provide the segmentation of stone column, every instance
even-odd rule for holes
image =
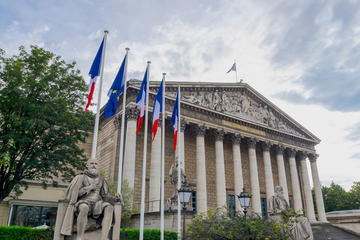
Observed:
[[[263,156],[264,167],[265,173],[265,177],[266,195],[266,199],[268,204],[272,197],[273,195],[274,197],[274,184],[273,179],[271,162],[270,155],[270,150],[271,144],[268,142],[262,142]]]
[[[108,170],[110,174],[109,179],[109,181],[113,181],[117,182],[118,181],[117,177],[115,180],[115,176],[118,172],[119,152],[120,151],[119,147],[118,142],[120,142],[121,127],[121,123],[122,115],[119,114],[114,117],[113,121],[115,128],[114,136],[113,138],[114,142],[112,152],[113,152],[112,156],[113,155],[111,163],[109,166],[109,170]]]
[[[296,151],[295,149],[291,149],[290,148],[289,153],[290,171],[292,187],[293,198],[294,208],[295,211],[298,212],[302,211],[302,203],[300,187],[299,180],[296,163],[295,157],[296,153]]]
[[[256,144],[257,140],[253,138],[249,138],[251,139],[248,139],[248,149],[249,163],[250,173],[251,193],[252,196],[251,201],[251,206],[253,211],[261,216],[261,207],[260,190],[258,174],[257,162],[256,153]]]
[[[127,122],[126,127],[126,132],[125,149],[123,167],[123,181],[125,180],[128,182],[129,186],[133,191],[134,189],[135,171],[136,149],[136,137],[137,119],[139,112],[136,108],[137,107],[132,107],[128,109],[127,108],[126,117]]]
[[[196,136],[196,177],[197,187],[196,185],[197,193],[197,214],[204,213],[202,212],[207,212],[207,195],[206,172],[205,149],[205,143],[204,138],[206,131],[206,130],[205,126],[199,126],[195,128]]]
[[[243,176],[242,172],[241,151],[240,145],[241,141],[241,134],[237,134],[232,136],[233,145],[232,146],[233,153],[234,173],[234,187],[235,195],[239,195],[242,192],[243,188]],[[235,199],[235,203],[236,211],[243,211],[238,200],[239,199]]]
[[[287,183],[286,176],[284,161],[283,157],[284,151],[284,147],[281,145],[277,145],[275,148],[276,152],[277,166],[278,170],[279,184],[283,189],[283,192],[286,199],[289,204],[289,199]]]
[[[224,131],[222,130],[218,130],[216,131],[215,132],[215,143],[216,165],[216,191],[217,207],[225,207],[227,206],[226,201],[226,190],[225,173],[224,152],[223,147]]]
[[[321,186],[318,171],[317,164],[316,159],[317,161],[317,155],[311,154],[310,153],[309,158],[311,167],[313,182],[315,193],[315,199],[317,208],[318,216],[318,220],[322,222],[327,222],[324,205],[322,192],[321,190]]]
[[[307,166],[306,161],[306,157],[308,156],[302,153],[300,155],[301,172],[303,181],[304,189],[305,201],[306,209],[305,213],[309,220],[313,222],[316,221],[312,195],[310,183]]]
[[[159,120],[159,125],[156,136],[152,142],[151,149],[151,156],[150,171],[149,194],[149,211],[151,212],[155,212],[159,211],[160,207],[160,197],[161,169],[161,136],[162,132],[161,125],[162,120]]]

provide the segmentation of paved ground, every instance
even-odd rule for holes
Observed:
[[[322,224],[320,225],[314,225],[312,226],[314,237],[315,240],[360,240],[360,237],[340,229],[329,224]]]

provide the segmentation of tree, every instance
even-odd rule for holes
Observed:
[[[93,120],[93,114],[84,112],[83,108],[85,104],[87,87],[83,79],[80,75],[80,71],[75,69],[75,62],[69,64],[62,60],[61,57],[36,46],[31,46],[27,52],[24,47],[20,47],[18,55],[11,57],[6,57],[4,51],[0,49],[0,202],[13,191],[26,184],[23,179],[41,180],[57,178],[68,179],[75,175],[76,171],[84,168],[85,162],[85,156],[77,144],[84,141],[92,128]]]
[[[332,182],[328,187],[326,186],[322,186],[322,192],[324,200],[325,210],[327,212],[341,210],[347,210],[351,209],[351,206],[349,206],[349,194],[339,185]]]

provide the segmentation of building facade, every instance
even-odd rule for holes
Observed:
[[[298,211],[303,211],[311,221],[326,221],[319,177],[316,161],[317,155],[314,147],[321,141],[306,129],[247,84],[243,83],[218,83],[170,82],[166,84],[165,119],[165,199],[171,198],[174,190],[168,174],[175,161],[177,154],[173,152],[173,129],[170,121],[178,85],[181,89],[181,124],[178,151],[187,180],[195,191],[193,198],[193,208],[196,213],[206,212],[208,208],[226,207],[230,210],[241,210],[236,196],[245,188],[252,196],[251,205],[252,211],[266,217],[267,202],[274,193],[274,186],[278,185],[282,186],[292,208]],[[129,82],[126,109],[126,117],[123,177],[135,193],[134,206],[140,206],[141,193],[144,129],[136,135],[138,112],[135,101],[141,82]],[[161,131],[160,127],[153,142],[151,129],[152,117],[151,113],[156,93],[160,84],[152,82],[150,86],[149,105],[149,122],[147,146],[146,193],[146,212],[159,212],[160,201]],[[100,168],[105,172],[110,182],[117,180],[119,152],[121,112],[120,103],[118,111],[111,119],[101,118],[100,123],[97,156],[100,161]],[[319,213],[315,215],[310,182],[312,176],[315,192],[315,202]],[[311,170],[309,175],[308,164]]]
[[[202,213],[210,208],[225,207],[230,211],[241,210],[237,196],[244,189],[252,195],[251,208],[253,212],[266,217],[268,200],[274,193],[274,187],[278,185],[282,186],[292,208],[298,211],[303,211],[310,221],[326,221],[318,169],[316,161],[317,155],[314,147],[319,143],[319,139],[246,83],[219,83],[167,82],[165,90],[165,200],[173,196],[174,188],[170,181],[169,173],[176,160],[175,156],[179,156],[188,182],[194,191],[192,199],[193,213]],[[140,86],[140,81],[129,81],[127,92],[123,173],[123,178],[134,192],[134,209],[140,209],[141,189],[142,178],[146,177],[146,203],[145,212],[155,214],[160,208],[161,144],[162,131],[160,127],[153,142],[151,129],[152,119],[152,108],[160,82],[150,83],[146,176],[142,177],[144,127],[136,134],[137,123],[139,112],[135,102]],[[96,155],[99,162],[100,169],[110,183],[115,183],[118,178],[122,104],[120,101],[117,112],[110,120],[101,116]],[[58,188],[49,188],[43,191],[37,184],[30,184],[30,188],[16,200],[8,199],[0,204],[0,225],[12,224],[19,225],[15,212],[24,207],[40,207],[37,211],[57,206],[57,200],[64,197],[66,183]],[[178,142],[177,153],[173,152],[173,129],[171,123],[171,116],[178,86],[181,88],[181,124]],[[311,192],[310,177],[312,177],[315,192],[316,216],[314,210],[313,197]],[[90,156],[91,138],[83,147],[87,155]],[[49,209],[51,213],[57,209]],[[49,189],[54,192],[49,195]]]

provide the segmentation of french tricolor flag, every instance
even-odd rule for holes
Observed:
[[[101,61],[105,37],[104,37],[93,62],[91,68],[89,72],[89,75],[91,79],[89,85],[89,87],[88,92],[89,90],[88,100],[87,104],[85,108],[85,112],[89,111],[88,110],[89,105],[90,107],[91,102],[95,87],[96,80],[98,76],[100,76]]]
[[[148,68],[147,68],[141,85],[139,93],[136,100],[136,103],[140,108],[139,118],[136,133],[138,133],[139,132],[142,126],[143,121],[144,117],[144,110],[146,102],[147,80],[148,82]]]
[[[177,140],[178,125],[179,121],[179,93],[178,91],[177,95],[173,111],[172,115],[172,119],[171,120],[174,130],[174,143],[173,147],[174,151],[176,150]]]
[[[163,99],[163,90],[164,76],[162,80],[162,81],[155,99],[153,110],[153,127],[152,125],[153,139],[151,140],[154,140],[158,129],[159,117],[161,111],[162,113],[163,109],[162,103]]]

